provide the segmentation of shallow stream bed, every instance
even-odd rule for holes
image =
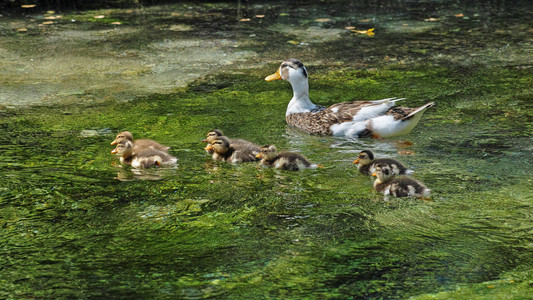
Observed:
[[[189,3],[139,8],[80,12],[36,12],[23,17],[0,17],[0,130],[0,298],[15,299],[107,298],[186,299],[220,298],[369,299],[525,299],[533,293],[533,170],[533,87],[532,62],[533,24],[529,14],[533,7],[528,1],[477,1],[466,4],[455,1],[379,1],[373,5],[363,1],[312,2],[307,4],[276,1],[267,4]],[[356,99],[403,97],[406,107],[436,101],[410,135],[390,139],[350,139],[309,135],[286,126],[284,114],[292,90],[287,82],[264,82],[264,77],[274,72],[282,61],[292,56],[303,60],[309,72],[311,100],[324,105]],[[212,128],[222,129],[227,135],[302,153],[323,168],[294,172],[271,170],[253,164],[231,165],[211,161],[200,142]],[[385,200],[372,189],[372,178],[361,175],[352,161],[362,149],[370,149],[379,156],[403,160],[432,191],[431,202],[414,198]],[[136,138],[152,138],[166,145],[179,160],[177,167],[137,170],[122,166],[111,153],[110,141],[121,130],[130,130]],[[375,35],[351,32],[351,27],[362,32],[374,27]]]

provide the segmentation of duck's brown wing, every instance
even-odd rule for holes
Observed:
[[[325,113],[329,115],[333,115],[338,121],[337,123],[349,121],[352,121],[354,116],[360,112],[362,108],[367,107],[372,105],[376,105],[376,103],[371,101],[351,101],[349,102],[344,102],[335,104],[325,109]]]
[[[332,134],[330,127],[334,124],[345,122],[352,121],[354,116],[364,107],[371,105],[375,105],[376,103],[369,101],[353,101],[349,102],[344,102],[335,104],[327,108],[315,112],[299,113],[287,115],[286,118],[287,123],[291,125],[299,128],[311,134],[326,135]]]

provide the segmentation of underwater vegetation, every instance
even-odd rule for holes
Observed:
[[[3,44],[0,48],[3,90],[0,94],[0,267],[0,299],[38,298],[249,298],[524,299],[532,292],[532,187],[533,80],[530,56],[532,38],[527,3],[517,2],[513,9],[492,1],[472,5],[428,3],[424,10],[405,4],[411,10],[397,13],[340,1],[327,6],[313,3],[298,6],[289,4],[251,5],[237,14],[235,3],[175,4],[148,8],[140,15],[119,10],[80,12],[76,22],[30,27],[22,34],[13,20],[1,19]],[[289,83],[263,81],[287,57],[301,58],[309,72],[310,97],[315,104],[328,105],[343,101],[405,97],[405,104],[414,107],[435,101],[410,134],[386,139],[363,139],[310,135],[286,125],[285,112],[292,93]],[[295,172],[261,167],[255,162],[235,165],[211,160],[201,142],[214,127],[230,137],[246,139],[259,145],[275,144],[278,149],[297,152],[323,167]],[[383,195],[374,190],[372,177],[361,174],[353,162],[362,150],[369,149],[379,158],[399,158],[432,192],[432,202],[410,197],[383,201]],[[179,159],[175,167],[138,169],[123,165],[110,153],[115,136],[126,129],[137,139],[152,139],[170,148],[167,152]],[[192,45],[194,51],[179,54],[179,45]],[[112,15],[115,25],[93,16]],[[171,81],[182,70],[188,80]],[[372,35],[351,32],[375,28]],[[55,42],[64,38],[71,42],[60,47]],[[212,41],[206,44],[188,43],[200,39]],[[77,77],[70,63],[81,67]],[[140,31],[127,31],[130,22]],[[199,60],[186,61],[197,53]],[[109,32],[108,26],[123,26]]]

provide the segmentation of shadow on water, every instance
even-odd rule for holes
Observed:
[[[2,88],[0,95],[0,241],[1,255],[0,298],[210,298],[459,298],[526,298],[531,292],[532,166],[532,100],[530,3],[526,1],[381,1],[271,2],[178,3],[138,8],[71,12],[45,12],[36,10],[21,17],[0,17]],[[283,114],[292,95],[288,83],[263,81],[287,57],[299,57],[309,70],[311,100],[324,105],[347,100],[404,97],[406,107],[436,101],[410,135],[384,140],[311,136],[286,126]],[[219,127],[228,135],[301,153],[324,168],[294,172],[273,170],[253,164],[231,165],[213,161],[203,152],[205,132]],[[432,200],[396,199],[386,202],[372,188],[373,179],[360,174],[352,162],[362,149],[370,149],[379,157],[400,158],[432,191]],[[140,170],[122,166],[110,152],[115,134],[128,129],[135,137],[153,139],[171,147],[170,154],[179,158],[177,167]],[[375,28],[375,37],[349,31]]]

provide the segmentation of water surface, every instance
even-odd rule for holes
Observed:
[[[132,10],[109,10],[73,13],[61,12],[0,19],[2,70],[0,157],[0,250],[0,297],[9,299],[40,298],[155,298],[159,299],[240,298],[360,298],[525,299],[532,291],[532,128],[533,78],[531,74],[532,24],[527,12],[533,8],[528,2],[483,1],[466,4],[454,1],[394,2],[336,1],[330,4],[277,2],[257,3],[176,4]],[[308,67],[312,100],[323,105],[350,100],[406,96],[405,105],[414,106],[435,100],[411,135],[386,140],[356,139],[311,136],[286,126],[283,115],[291,93],[288,82],[265,82],[263,78],[275,71],[281,61],[298,56]],[[205,132],[218,127],[230,136],[300,152],[325,168],[300,172],[285,172],[262,168],[255,164],[232,165],[212,162],[202,149]],[[358,173],[352,162],[362,149],[371,149],[380,157],[393,157],[404,161],[433,192],[432,201],[396,198],[388,202],[372,190],[372,179]],[[178,167],[139,171],[121,166],[109,152],[115,133],[129,129],[135,137],[151,138],[171,147],[170,152],[179,158]],[[39,26],[46,15],[63,15],[55,24]],[[375,36],[351,33],[345,26],[361,30],[375,28]]]

